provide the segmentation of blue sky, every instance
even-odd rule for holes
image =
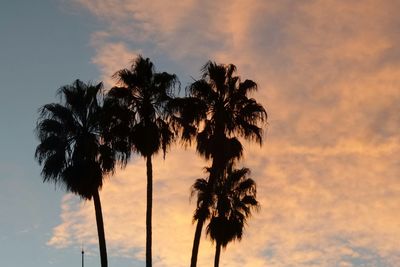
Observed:
[[[34,132],[38,108],[45,103],[56,101],[56,91],[61,85],[69,83],[77,78],[88,79],[96,79],[100,72],[89,62],[93,53],[88,44],[88,36],[96,27],[95,20],[88,17],[76,15],[64,9],[59,1],[3,1],[0,10],[0,32],[1,36],[0,63],[1,96],[0,101],[0,120],[3,126],[0,132],[0,193],[0,226],[2,265],[7,266],[72,266],[80,261],[80,251],[74,248],[61,251],[45,245],[53,228],[59,221],[60,203],[63,192],[54,190],[54,186],[41,183],[39,166],[33,159],[34,150],[37,143]]]
[[[38,108],[44,104],[57,101],[56,89],[78,79],[104,82],[107,89],[113,84],[111,76],[115,71],[126,66],[139,53],[153,60],[158,70],[177,73],[184,88],[193,78],[198,78],[201,66],[209,59],[237,65],[239,74],[259,82],[259,91],[254,96],[268,109],[269,123],[263,147],[245,143],[245,158],[241,165],[249,167],[258,185],[258,196],[263,209],[250,220],[242,242],[229,245],[221,259],[221,266],[283,266],[365,266],[394,267],[400,260],[399,242],[400,238],[400,163],[398,157],[400,150],[400,69],[399,4],[395,1],[296,1],[181,1],[177,2],[124,0],[18,1],[5,0],[0,5],[0,123],[0,253],[3,266],[79,266],[81,242],[87,249],[86,266],[99,266],[93,207],[91,202],[84,203],[50,184],[42,184],[40,169],[33,156],[37,143],[34,134]],[[203,175],[202,168],[208,164],[195,154],[192,148],[184,149],[178,145],[170,151],[165,161],[160,157],[155,157],[154,228],[154,267],[188,266],[194,227],[190,222],[195,203],[189,201],[189,189],[194,180]],[[103,203],[110,266],[144,266],[144,222],[145,168],[143,159],[135,158],[125,170],[119,171],[107,180],[101,195]],[[208,239],[202,238],[199,259],[199,266],[208,266],[212,261],[214,250]]]

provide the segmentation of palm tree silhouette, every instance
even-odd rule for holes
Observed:
[[[175,99],[170,106],[174,114],[173,120],[175,127],[181,131],[182,140],[189,143],[195,139],[197,144],[196,150],[202,156],[212,160],[209,179],[207,183],[207,193],[202,194],[202,199],[197,201],[197,207],[193,218],[197,223],[191,257],[191,267],[195,267],[197,263],[197,258],[203,224],[210,216],[209,207],[213,205],[213,197],[215,184],[221,177],[228,163],[241,158],[244,149],[238,137],[258,142],[261,146],[263,138],[263,131],[260,124],[266,121],[267,113],[261,104],[257,103],[255,99],[248,97],[249,93],[257,90],[257,84],[250,80],[241,81],[240,76],[235,76],[236,68],[233,64],[225,65],[209,61],[202,69],[202,78],[194,82],[187,88],[187,97]]]
[[[104,111],[101,104],[101,98],[102,82],[96,85],[86,84],[77,79],[72,85],[67,85],[60,88],[61,104],[55,103],[44,105],[40,110],[40,115],[37,123],[36,132],[40,142],[36,149],[35,157],[43,167],[41,172],[44,182],[52,182],[63,187],[68,191],[76,194],[86,200],[93,199],[94,203],[98,233],[101,262],[102,267],[107,267],[107,255],[102,213],[99,192],[103,184],[104,176],[113,172],[117,162],[127,164],[125,155],[115,150],[112,144],[105,141],[103,137],[105,130]]]
[[[216,206],[213,210],[212,217],[207,227],[207,234],[210,236],[211,240],[216,242],[216,249],[214,267],[218,267],[220,257],[221,247],[226,248],[228,244],[236,239],[240,241],[242,237],[245,224],[247,219],[251,214],[251,209],[259,209],[259,204],[256,199],[256,185],[253,179],[246,177],[250,174],[250,170],[246,168],[237,169],[233,170],[232,164],[229,164],[226,174],[226,178],[218,182],[215,193],[216,195]]]
[[[117,80],[118,86],[112,88],[109,92],[107,101],[117,103],[121,110],[125,110],[125,112],[120,112],[121,116],[119,117],[122,124],[128,127],[127,138],[131,149],[138,153],[146,159],[147,175],[147,199],[146,222],[146,267],[152,267],[152,189],[153,185],[152,162],[152,156],[162,150],[165,158],[166,151],[174,139],[174,133],[168,122],[169,115],[166,108],[167,104],[173,97],[173,91],[178,81],[176,75],[163,72],[161,73],[155,72],[154,66],[150,59],[139,56],[133,63],[129,69],[121,69],[113,75]]]

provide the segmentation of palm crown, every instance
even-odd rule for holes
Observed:
[[[226,177],[223,182],[218,183],[216,194],[216,206],[213,208],[211,220],[207,228],[207,232],[210,236],[212,240],[219,242],[224,247],[226,247],[228,243],[236,239],[240,240],[242,237],[244,227],[247,219],[251,214],[251,209],[257,209],[259,205],[256,199],[256,185],[253,179],[246,177],[250,174],[250,170],[246,168],[232,170],[232,165],[230,165],[227,170]]]
[[[123,158],[123,155],[118,153],[110,144],[106,143],[102,137],[103,129],[102,115],[103,111],[99,101],[99,94],[102,88],[102,82],[96,85],[86,84],[77,79],[73,84],[62,87],[59,91],[63,102],[62,104],[55,103],[44,105],[40,110],[40,116],[36,130],[40,143],[37,147],[35,155],[41,165],[43,165],[42,174],[44,181],[52,181],[65,187],[67,190],[77,194],[86,199],[91,199],[93,193],[102,187],[103,181],[103,175],[113,171],[118,157]]]
[[[113,87],[108,94],[107,102],[117,101],[123,115],[118,117],[122,119],[122,124],[129,126],[128,135],[128,139],[133,149],[140,153],[143,156],[150,156],[162,149],[164,153],[173,140],[174,135],[168,123],[168,114],[166,111],[166,104],[172,99],[174,86],[177,82],[177,76],[165,72],[159,73],[154,71],[153,63],[147,58],[145,59],[139,56],[133,63],[130,69],[121,69],[113,75],[117,80],[118,86]]]
[[[240,76],[234,76],[237,68],[233,65],[220,65],[210,61],[202,69],[203,74],[201,79],[196,81],[189,86],[187,90],[188,97],[175,100],[176,106],[173,107],[176,113],[174,120],[175,124],[180,126],[182,130],[182,137],[184,141],[189,141],[196,139],[198,152],[207,159],[213,159],[221,166],[225,166],[227,162],[233,159],[239,159],[242,155],[242,146],[238,137],[256,141],[261,144],[263,131],[259,124],[264,122],[267,117],[266,111],[261,104],[257,103],[255,99],[248,97],[249,93],[257,89],[256,83],[250,80],[241,81]]]

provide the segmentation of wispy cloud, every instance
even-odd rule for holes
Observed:
[[[269,115],[269,125],[266,136],[267,143],[261,148],[247,143],[244,165],[251,168],[253,177],[258,183],[258,196],[262,204],[262,210],[250,220],[242,242],[229,245],[221,260],[222,266],[395,266],[400,260],[399,244],[400,230],[398,211],[400,207],[400,162],[398,158],[400,151],[400,63],[398,27],[400,20],[396,13],[400,6],[396,1],[366,1],[360,2],[338,1],[183,1],[173,5],[164,1],[125,1],[121,0],[83,1],[74,1],[104,22],[105,28],[91,37],[97,53],[93,61],[99,68],[108,84],[112,83],[107,77],[119,68],[127,66],[133,55],[140,53],[163,62],[173,62],[173,70],[197,77],[200,66],[208,59],[237,64],[243,77],[257,80],[260,90],[255,97],[267,107]],[[164,162],[160,156],[155,160],[154,225],[154,266],[185,266],[189,263],[194,227],[190,222],[195,203],[189,203],[189,189],[195,178],[203,176],[202,169],[207,164],[190,149],[185,151],[175,146]],[[136,159],[123,171],[119,172],[106,183],[102,193],[107,241],[112,255],[144,259],[145,165],[141,159]],[[79,204],[75,198],[67,195],[62,202],[62,223],[55,228],[49,244],[60,247],[80,244],[81,239],[96,245],[96,235],[92,203]],[[208,240],[202,239],[199,266],[207,266],[212,262],[213,248]]]
[[[136,57],[141,51],[133,51],[127,47],[125,43],[121,42],[108,42],[107,39],[109,36],[109,34],[105,32],[97,32],[92,35],[91,42],[92,46],[96,49],[96,55],[91,61],[98,67],[102,74],[101,78],[104,82],[107,89],[115,85],[115,81],[112,77],[116,71],[120,70],[120,69],[129,67],[132,63],[132,59]]]

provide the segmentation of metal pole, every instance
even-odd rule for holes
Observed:
[[[84,254],[83,245],[82,247],[82,252],[81,250],[82,256],[82,267],[84,267]]]

